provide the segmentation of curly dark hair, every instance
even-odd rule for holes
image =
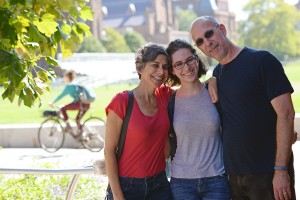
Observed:
[[[172,64],[172,55],[177,51],[180,49],[187,49],[191,51],[191,52],[197,59],[199,69],[198,74],[198,78],[199,78],[203,75],[205,75],[207,71],[206,67],[203,62],[198,55],[196,51],[192,46],[192,45],[185,41],[185,40],[179,39],[177,39],[169,43],[168,48],[167,46],[166,50],[170,58]],[[176,75],[172,74],[173,67],[170,67],[168,70],[169,75],[168,82],[171,86],[177,86],[181,84],[181,82],[179,78]]]
[[[158,45],[154,43],[148,43],[136,51],[135,56],[135,63],[136,67],[139,77],[139,79],[141,79],[141,75],[138,71],[143,69],[145,66],[147,62],[153,61],[155,60],[157,56],[161,54],[166,56],[167,58],[168,65],[170,66],[170,59],[168,54],[163,46]]]

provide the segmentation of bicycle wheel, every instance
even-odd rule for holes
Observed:
[[[53,153],[55,152],[62,147],[63,143],[64,143],[65,135],[63,131],[63,128],[59,120],[52,118],[48,118],[50,119],[47,119],[43,122],[42,123],[39,129],[38,136],[38,140],[41,147],[48,152]]]
[[[102,131],[105,127],[105,123],[101,118],[95,117],[90,117],[84,122],[82,128],[82,132],[81,137],[82,135],[81,141],[84,146],[84,147],[93,152],[97,152],[101,150],[102,149],[104,145],[104,141],[102,137],[100,135],[101,129]]]

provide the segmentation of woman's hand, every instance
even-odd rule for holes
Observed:
[[[208,85],[208,90],[211,97],[212,103],[214,103],[218,102],[219,98],[218,100],[217,84],[217,80],[216,77],[212,77],[208,79],[205,83],[209,84]]]

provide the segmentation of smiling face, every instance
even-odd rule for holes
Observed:
[[[182,85],[189,82],[193,82],[198,80],[198,73],[199,69],[198,64],[198,59],[190,50],[186,48],[181,48],[183,49],[179,49],[171,55],[172,65],[172,74],[176,75],[179,78]]]
[[[228,52],[227,48],[226,47],[227,40],[226,35],[226,29],[224,25],[222,24],[217,24],[207,20],[199,20],[192,25],[191,32],[192,38],[196,45],[206,56],[211,57],[219,61],[220,62],[225,58]],[[202,43],[200,42],[203,41]]]
[[[154,61],[150,61],[145,64],[145,67],[139,70],[138,71],[138,72],[141,76],[141,81],[146,83],[149,87],[157,88],[161,86],[166,80],[168,76],[168,60],[167,56],[163,55],[164,54],[159,54]]]

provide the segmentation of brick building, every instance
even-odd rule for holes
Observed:
[[[174,0],[173,3],[173,7],[175,11],[179,9],[189,9],[194,11],[197,15],[198,16],[208,15],[213,17],[217,19],[226,26],[227,30],[228,28],[229,35],[232,39],[236,39],[237,37],[236,23],[235,18],[235,14],[229,11],[229,5],[228,0]]]
[[[120,32],[124,32],[128,29],[132,29],[138,32],[143,35],[146,41],[154,41],[158,43],[165,43],[168,36],[169,31],[176,29],[174,21],[174,15],[172,9],[172,0],[102,0],[102,6],[103,20],[102,25],[104,29],[108,27],[114,28]]]
[[[208,15],[212,16],[216,18],[226,25],[231,38],[236,38],[236,30],[235,15],[229,11],[228,4],[228,0],[91,0],[90,4],[94,13],[94,21],[90,24],[92,33],[99,39],[103,36],[103,30],[108,27],[114,28],[121,33],[129,29],[132,29],[142,34],[146,41],[153,41],[157,43],[166,44],[173,39],[179,37],[184,39],[188,39],[189,35],[187,32],[179,32],[175,12],[179,9],[190,9],[194,10],[197,16]]]

